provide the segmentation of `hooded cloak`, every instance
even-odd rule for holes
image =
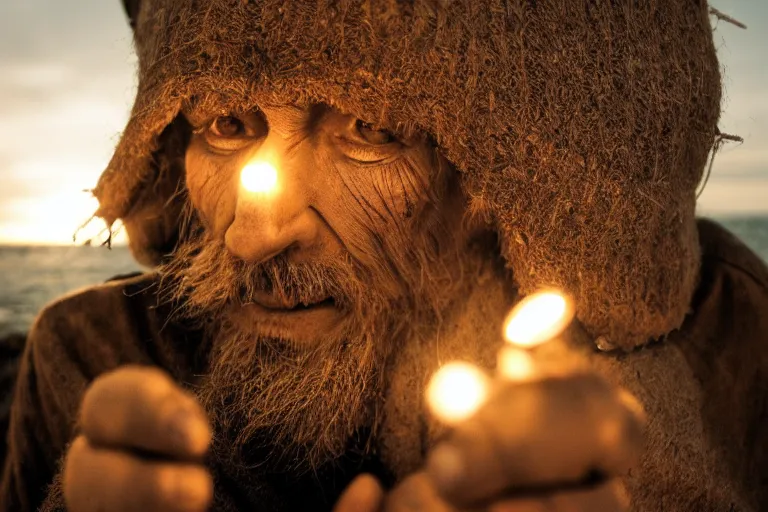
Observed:
[[[600,336],[626,349],[669,333],[669,340],[627,353],[590,354],[598,371],[639,398],[649,416],[647,446],[638,465],[624,478],[635,510],[759,510],[768,495],[765,483],[768,452],[763,426],[767,403],[768,269],[753,253],[713,223],[693,220],[696,190],[719,115],[720,81],[705,2],[696,0],[634,1],[554,0],[550,1],[392,0],[366,1],[124,0],[134,27],[140,66],[139,90],[133,112],[114,157],[96,188],[101,217],[124,220],[136,258],[153,266],[178,243],[186,141],[180,114],[199,108],[225,114],[252,109],[265,102],[327,103],[373,124],[405,135],[425,131],[458,169],[474,215],[481,216],[498,231],[503,256],[515,282],[504,281],[498,268],[474,281],[445,333],[433,341],[446,353],[492,367],[499,338],[493,321],[516,292],[551,285],[563,287],[577,299],[579,317],[590,333],[579,332],[578,340],[587,345]],[[64,511],[60,462],[74,431],[83,393],[94,377],[126,364],[147,364],[166,369],[179,384],[191,383],[205,370],[193,331],[171,322],[153,287],[158,276],[150,274],[95,287],[58,300],[40,313],[27,342],[16,385],[5,467],[0,484],[0,509]],[[421,390],[437,361],[430,345],[416,344],[398,353],[389,380],[377,449],[371,455],[398,479],[418,468],[439,434],[423,415]],[[286,509],[295,500],[310,504],[292,509],[329,509],[346,482],[334,475],[322,490],[326,501],[312,504],[318,481],[300,488],[269,476],[251,483],[228,467],[214,466],[216,510]],[[370,469],[357,466],[345,478]]]
[[[128,0],[139,61],[139,88],[131,117],[110,163],[94,191],[101,204],[97,214],[109,222],[124,220],[135,257],[144,264],[157,264],[177,243],[183,169],[167,143],[168,129],[184,110],[202,108],[226,113],[247,111],[270,99],[303,105],[319,101],[401,135],[425,131],[458,171],[473,214],[481,216],[499,233],[502,254],[522,294],[547,286],[561,287],[575,298],[578,317],[593,337],[627,349],[661,337],[681,326],[696,288],[700,254],[694,217],[695,193],[715,135],[720,108],[720,78],[706,0],[671,0],[656,2],[569,0],[453,0],[341,0],[337,1],[227,0]]]

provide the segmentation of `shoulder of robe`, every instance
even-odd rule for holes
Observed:
[[[768,488],[763,477],[768,470],[768,436],[763,426],[768,405],[768,269],[763,261],[735,236],[713,221],[702,219],[698,221],[701,252],[701,266],[698,287],[683,325],[664,339],[628,354],[598,359],[605,372],[636,395],[648,412],[647,448],[634,478],[630,479],[629,487],[636,510],[757,510],[755,504],[768,502]]]
[[[692,301],[689,314],[680,331],[671,333],[670,340],[679,340],[691,359],[691,353],[697,353],[696,361],[702,358],[722,369],[727,363],[736,375],[758,362],[768,363],[768,265],[749,248],[735,236],[713,221],[701,219],[698,223],[701,251],[701,264],[698,287]]]
[[[701,252],[699,283],[683,325],[662,339],[628,353],[619,352],[595,354],[593,363],[608,379],[632,392],[643,405],[649,418],[646,436],[646,448],[636,469],[626,483],[635,510],[757,510],[752,504],[768,502],[768,487],[760,479],[768,470],[768,438],[763,427],[768,406],[768,270],[765,263],[735,236],[712,220],[700,219],[698,224]]]
[[[701,267],[698,287],[691,304],[691,310],[681,330],[670,334],[669,341],[678,345],[703,386],[719,386],[723,389],[745,386],[739,398],[759,392],[768,398],[768,385],[765,380],[768,363],[768,268],[765,262],[735,236],[713,221],[703,219],[698,221],[701,251]],[[730,397],[736,404],[738,397]]]
[[[698,286],[683,325],[663,338],[628,353],[612,352],[594,354],[593,361],[609,379],[630,389],[669,432],[689,428],[693,409],[710,417],[713,423],[736,419],[738,410],[744,417],[737,421],[747,429],[749,411],[765,410],[768,400],[768,270],[763,261],[735,236],[713,221],[701,218],[698,222],[701,251],[701,265]],[[691,410],[686,408],[696,404]]]
[[[155,291],[157,280],[151,273],[114,280],[68,293],[45,306],[38,315],[29,333],[28,340],[38,364],[55,365],[76,364],[86,376],[93,376],[121,364],[142,362],[142,354],[136,345],[152,322],[152,309],[158,305]]]
[[[764,261],[734,235],[717,223],[709,219],[698,219],[698,227],[702,258],[702,268],[705,272],[708,267],[723,266],[729,267],[730,272],[736,274],[740,273],[749,280],[753,281],[755,285],[762,287],[768,294],[768,267]]]

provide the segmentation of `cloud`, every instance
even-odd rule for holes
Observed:
[[[79,0],[75,2],[60,2],[52,0],[26,0],[26,2],[0,2],[0,59],[3,71],[0,75],[0,219],[0,241],[66,243],[74,231],[94,210],[82,190],[93,187],[112,154],[120,132],[124,128],[132,102],[135,88],[135,75],[130,33],[118,0]]]
[[[742,30],[723,22],[717,22],[714,37],[723,71],[724,94],[723,109],[719,125],[722,131],[744,137],[744,145],[726,144],[716,158],[712,177],[739,179],[743,176],[768,177],[768,89],[768,68],[765,57],[765,49],[768,45],[768,33],[762,29],[768,25],[768,2],[761,0],[720,0],[712,2],[715,7],[747,24],[748,30]],[[768,197],[768,183],[757,180],[754,185]],[[731,195],[734,199],[733,209],[743,209],[742,203],[736,195]],[[745,190],[746,197],[752,197],[750,192]],[[735,189],[727,193],[735,194]]]
[[[768,147],[751,146],[746,143],[743,145],[724,146],[715,157],[715,162],[713,166],[712,176],[720,178],[737,179],[742,176],[755,177],[763,177],[768,178]]]
[[[124,128],[135,90],[135,56],[132,50],[132,35],[118,0],[40,0],[0,1],[0,198],[0,241],[37,236],[39,241],[66,241],[71,233],[70,226],[80,222],[81,189],[92,187],[111,156],[120,131]],[[768,210],[762,197],[768,197],[768,68],[763,49],[768,47],[768,14],[768,2],[761,0],[712,0],[715,6],[751,26],[745,31],[719,22],[714,34],[724,71],[725,101],[720,126],[724,131],[745,137],[744,145],[727,144],[716,158],[710,183],[700,201],[701,211]],[[62,230],[42,221],[37,213],[51,210],[73,215],[60,220]]]
[[[14,199],[5,205],[0,216],[0,235],[19,243],[26,242],[42,241],[59,244],[71,242],[73,233],[95,212],[97,204],[92,196],[70,186],[61,188],[57,191]]]
[[[131,44],[131,34],[118,0],[83,0],[71,1],[49,0],[0,1],[0,58],[5,62],[16,60],[23,63],[50,60],[78,65],[78,67],[105,71],[104,65],[114,64],[123,65],[128,57]]]
[[[74,73],[72,68],[61,63],[44,62],[40,63],[34,63],[5,65],[3,79],[12,85],[22,88],[45,89],[58,86],[71,78]]]
[[[755,177],[749,178],[745,177],[737,180],[710,180],[697,203],[697,213],[703,215],[746,214],[750,213],[759,214],[768,214],[768,203],[766,191],[768,191],[768,178]]]
[[[109,97],[89,97],[71,93],[52,97],[44,108],[17,109],[0,115],[0,162],[4,163],[0,171],[0,177],[6,186],[2,196],[24,198],[30,193],[39,193],[49,191],[61,186],[75,185],[80,188],[91,188],[110,159],[120,131],[125,125],[128,115],[128,106]]]

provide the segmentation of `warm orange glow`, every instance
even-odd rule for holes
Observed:
[[[274,165],[264,160],[257,160],[246,165],[241,172],[241,183],[246,190],[253,193],[270,194],[276,192],[278,184],[278,170]]]
[[[525,298],[512,310],[504,327],[504,334],[506,339],[515,345],[526,347],[533,347],[557,337],[566,328],[573,318],[574,314],[574,309],[570,300],[561,293],[556,291],[548,291],[535,293]]]
[[[529,380],[536,372],[536,367],[533,359],[530,353],[522,349],[508,345],[499,350],[497,365],[497,370],[500,376],[508,380],[520,381]]]
[[[73,233],[73,242],[79,244],[85,243],[90,240],[99,243],[108,233],[107,225],[103,219],[96,217],[84,216],[81,219],[79,229]],[[99,202],[93,195],[84,197],[82,206],[84,214],[89,211],[91,215],[97,211],[99,207]]]
[[[30,195],[22,199],[14,200],[5,205],[7,216],[14,220],[0,224],[0,243],[39,245],[73,245],[73,235],[77,232],[75,243],[80,244],[92,238],[95,245],[100,244],[108,235],[105,222],[101,219],[92,219],[83,229],[77,230],[91,218],[98,208],[98,201],[90,194],[75,186],[68,186],[53,194]],[[118,231],[112,240],[113,244],[119,245],[127,242],[124,232]]]
[[[487,398],[489,386],[489,379],[479,368],[471,364],[463,362],[451,362],[441,367],[432,378],[427,388],[426,396],[428,405],[433,414],[442,421],[449,424],[457,423],[469,417],[477,411]]]

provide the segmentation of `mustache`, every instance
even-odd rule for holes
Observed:
[[[187,202],[180,227],[178,244],[159,269],[159,302],[171,305],[171,316],[205,326],[213,319],[225,319],[227,307],[255,302],[266,293],[285,306],[317,303],[330,298],[335,307],[344,312],[351,325],[363,328],[373,327],[376,316],[391,316],[393,311],[409,311],[408,323],[415,325],[421,316],[424,322],[432,322],[448,304],[468,268],[464,264],[463,246],[459,244],[461,230],[449,230],[436,210],[423,215],[418,227],[414,225],[405,239],[405,232],[398,231],[391,239],[370,232],[372,250],[352,253],[343,248],[339,253],[309,262],[295,262],[284,252],[267,261],[255,264],[240,259],[230,253],[222,239],[211,234],[199,217],[191,202]]]
[[[359,317],[365,316],[364,311],[379,311],[389,299],[365,284],[371,277],[346,254],[339,255],[331,262],[293,263],[286,254],[280,254],[265,262],[254,264],[246,262],[232,255],[222,242],[203,233],[198,236],[188,238],[178,246],[172,257],[158,270],[161,277],[161,301],[173,304],[174,314],[189,319],[212,316],[233,304],[247,304],[266,294],[289,307],[316,303],[331,299],[336,308]]]
[[[332,298],[336,306],[342,309],[350,309],[353,297],[349,289],[349,268],[342,270],[339,265],[309,264],[297,264],[289,262],[285,256],[281,254],[266,262],[256,265],[248,265],[240,261],[233,261],[234,270],[231,285],[238,288],[236,298],[243,304],[253,302],[255,297],[263,293],[273,296],[289,307],[311,304]]]

